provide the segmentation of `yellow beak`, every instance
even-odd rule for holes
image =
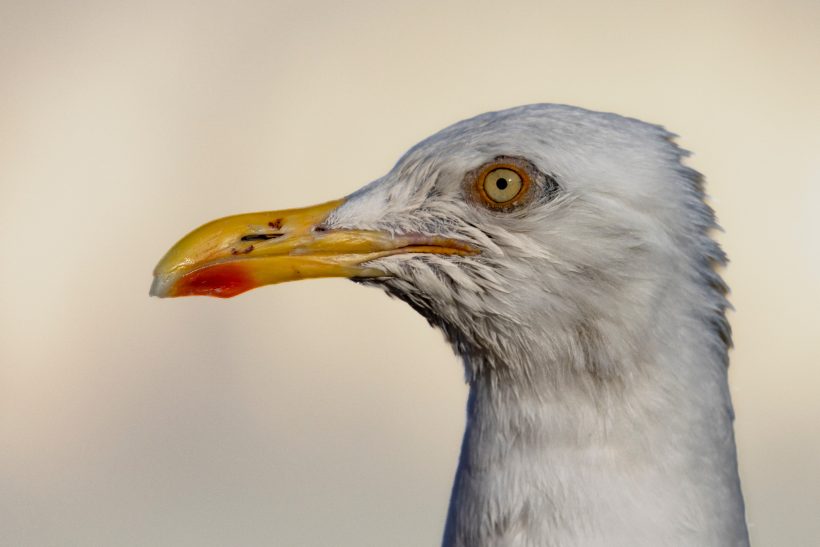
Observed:
[[[302,279],[326,277],[382,277],[388,275],[379,269],[366,266],[367,262],[383,257],[403,253],[428,253],[454,255],[476,254],[476,250],[466,244],[443,238],[408,235],[395,236],[384,232],[357,230],[329,230],[322,226],[332,211],[344,203],[344,199],[306,208],[236,215],[212,221],[189,233],[170,249],[155,268],[150,294],[159,297],[202,295],[228,298],[259,286]]]

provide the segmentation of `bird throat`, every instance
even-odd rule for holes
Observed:
[[[655,547],[659,545],[742,546],[749,544],[738,474],[726,364],[727,343],[720,327],[722,314],[704,320],[700,304],[673,294],[671,288],[661,293],[666,301],[645,308],[665,310],[656,314],[622,312],[633,321],[600,321],[601,314],[591,310],[575,322],[552,322],[541,330],[512,328],[496,316],[463,317],[447,315],[460,306],[439,303],[409,284],[389,280],[377,283],[390,293],[406,302],[442,331],[463,360],[470,390],[465,431],[443,539],[443,547],[551,546],[562,547]],[[648,317],[642,324],[634,317]]]
[[[681,352],[681,362],[670,364],[668,355],[659,356],[653,373],[624,383],[593,377],[587,382],[562,382],[559,388],[545,376],[524,382],[491,374],[480,374],[471,379],[466,429],[450,504],[443,547],[538,546],[746,545],[748,541],[737,474],[731,410],[724,380],[716,383],[708,377],[723,363],[688,363],[689,358],[714,359],[710,356]],[[515,368],[515,363],[498,364],[483,370]],[[677,366],[687,367],[684,374],[666,374]],[[547,371],[554,364],[542,363]],[[698,389],[704,397],[693,397]]]

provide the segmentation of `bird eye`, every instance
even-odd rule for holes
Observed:
[[[526,159],[510,156],[498,156],[493,160],[467,173],[465,181],[473,197],[484,205],[492,209],[509,210],[523,203],[531,197],[530,189],[533,181],[538,175],[537,169]]]
[[[517,172],[507,168],[495,168],[485,175],[483,183],[484,194],[491,200],[497,204],[504,204],[509,202],[518,196],[524,186],[522,178]]]

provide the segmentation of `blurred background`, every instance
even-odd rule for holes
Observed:
[[[438,545],[463,427],[466,393],[460,365],[441,337],[406,305],[344,280],[321,280],[263,288],[228,301],[200,298],[163,301],[147,297],[152,267],[178,237],[206,220],[232,213],[307,205],[339,197],[384,174],[410,145],[452,122],[489,110],[536,102],[556,102],[621,113],[664,125],[682,136],[679,143],[695,152],[689,163],[704,174],[725,234],[718,236],[733,261],[725,274],[733,290],[735,342],[731,370],[741,471],[753,541],[760,546],[811,546],[820,542],[820,325],[820,5],[817,1],[671,2],[235,2],[158,2],[1,2],[0,7],[0,410],[0,544],[11,546],[287,546]]]

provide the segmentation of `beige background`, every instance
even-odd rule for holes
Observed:
[[[182,233],[212,217],[252,210],[305,205],[344,195],[387,171],[405,148],[451,122],[488,110],[533,102],[565,102],[659,122],[682,135],[680,143],[696,152],[690,164],[704,172],[725,233],[719,237],[733,260],[726,274],[733,290],[735,336],[731,373],[742,473],[751,530],[758,546],[808,546],[820,543],[820,326],[820,3],[808,2],[399,3],[375,2],[2,2],[0,15],[0,544],[14,546],[262,546],[425,546],[439,541],[460,439],[466,393],[459,364],[439,335],[402,303],[340,279],[267,287],[229,301],[198,299],[163,301],[147,298],[151,268]]]

